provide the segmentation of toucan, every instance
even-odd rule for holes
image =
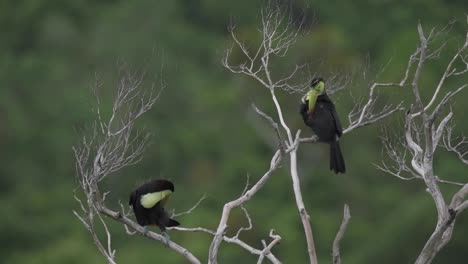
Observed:
[[[300,113],[306,126],[310,127],[314,133],[318,136],[319,142],[329,143],[330,147],[330,170],[333,170],[337,174],[346,172],[346,168],[344,160],[338,140],[342,135],[342,127],[333,103],[328,96],[325,90],[325,84],[323,78],[319,77],[312,79],[310,83],[311,88],[306,95],[302,97],[300,109]]]
[[[147,182],[136,189],[130,194],[129,205],[132,206],[136,218],[139,225],[144,226],[146,231],[147,226],[158,226],[161,231],[165,234],[166,238],[169,238],[166,232],[166,227],[180,226],[179,222],[170,218],[164,207],[169,199],[170,195],[174,192],[174,184],[168,180],[158,179]]]

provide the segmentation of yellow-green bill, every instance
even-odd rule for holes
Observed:
[[[143,207],[148,209],[153,207],[154,206],[159,202],[171,194],[173,192],[170,190],[165,190],[163,191],[146,194],[142,196],[141,195],[140,202]]]

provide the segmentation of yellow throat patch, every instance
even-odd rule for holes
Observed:
[[[148,209],[153,207],[159,202],[169,196],[172,192],[171,190],[165,190],[163,191],[151,193],[148,193],[142,196],[141,195],[140,201],[141,205],[145,208]]]

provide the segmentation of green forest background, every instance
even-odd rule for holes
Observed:
[[[119,199],[125,203],[131,190],[146,180],[161,177],[171,179],[177,187],[169,206],[180,212],[189,208],[205,193],[208,197],[195,212],[177,219],[185,226],[202,226],[215,229],[224,203],[236,197],[242,192],[248,174],[252,183],[267,169],[274,150],[268,125],[250,109],[252,102],[273,116],[274,109],[267,91],[245,77],[231,74],[220,63],[225,49],[232,44],[227,27],[233,21],[241,38],[254,42],[258,40],[259,14],[263,1],[173,0],[169,1],[73,0],[0,1],[0,205],[0,254],[2,263],[105,263],[90,236],[71,211],[79,207],[72,195],[76,186],[72,146],[79,142],[82,128],[93,120],[94,101],[89,88],[98,74],[104,82],[103,97],[109,105],[118,77],[118,61],[126,61],[132,70],[147,70],[147,83],[163,80],[167,85],[155,107],[137,124],[155,134],[141,163],[119,171],[104,181],[102,189],[111,191],[107,200],[108,207],[118,209]],[[402,112],[382,123],[357,130],[341,139],[348,170],[347,175],[335,175],[328,171],[328,149],[321,144],[301,146],[299,160],[301,181],[306,206],[310,214],[320,263],[330,263],[331,243],[340,224],[344,202],[350,205],[352,218],[342,245],[343,263],[412,263],[435,227],[436,213],[432,200],[421,181],[403,181],[378,171],[374,165],[382,160],[380,138],[382,125],[397,133],[402,130]],[[367,68],[366,79],[360,73],[346,90],[332,96],[344,124],[354,104],[350,95],[366,94],[367,85],[386,64],[385,70],[377,79],[381,81],[400,80],[409,56],[417,45],[417,21],[421,21],[426,31],[435,26],[440,28],[454,19],[459,21],[442,37],[449,41],[439,59],[430,61],[423,73],[423,99],[427,100],[454,50],[462,41],[466,31],[466,1],[419,0],[411,1],[286,1],[296,16],[305,11],[307,35],[301,36],[285,58],[274,63],[284,68],[305,61],[312,62],[311,71],[328,77],[335,73],[357,72]],[[254,231],[243,233],[242,238],[258,248],[272,227],[284,238],[273,252],[285,263],[306,263],[308,259],[303,232],[286,164],[246,206],[253,219]],[[138,236],[128,236],[120,224],[110,224],[118,263],[184,263],[184,259],[161,244]],[[468,212],[458,217],[452,242],[435,258],[435,263],[465,263],[468,258]],[[435,158],[435,171],[441,178],[466,181],[466,167],[452,154],[442,151]],[[206,234],[171,232],[171,239],[186,247],[205,262],[212,237]],[[309,134],[298,114],[299,94],[280,92],[280,98],[288,123],[295,129],[302,129]],[[219,263],[256,263],[256,258],[236,246],[221,244]],[[467,91],[460,93],[454,106],[457,133],[468,132],[468,125],[462,115],[468,111]],[[386,89],[382,94],[384,101],[395,103],[410,98],[406,89]],[[235,212],[229,223],[232,231],[247,223],[240,210]],[[447,199],[457,188],[443,186]]]

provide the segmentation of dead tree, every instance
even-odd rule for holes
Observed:
[[[434,48],[437,38],[441,36],[442,31],[438,31],[433,28],[427,35],[424,31],[420,23],[417,28],[419,43],[414,53],[410,56],[406,71],[406,76],[410,73],[412,78],[411,87],[413,95],[412,103],[406,113],[402,136],[400,140],[393,140],[388,136],[383,137],[384,148],[391,161],[377,166],[381,170],[399,178],[405,180],[419,179],[426,186],[426,190],[431,196],[437,211],[437,222],[436,227],[414,263],[421,264],[430,263],[441,249],[450,241],[456,220],[456,216],[468,207],[468,182],[457,183],[448,179],[446,175],[434,175],[434,155],[439,149],[444,148],[454,153],[464,164],[468,165],[468,139],[463,136],[454,136],[452,119],[454,115],[452,109],[446,107],[468,86],[466,79],[468,68],[467,55],[468,39],[468,33],[464,36],[464,40],[447,65],[437,84],[433,88],[434,92],[427,103],[422,99],[420,93],[421,89],[431,89],[432,87],[422,87],[421,82],[423,67],[432,59],[437,59],[446,43]],[[450,202],[446,201],[439,185],[442,183],[451,184],[460,186],[459,190],[451,197]],[[454,87],[449,84],[448,79],[459,79],[464,84]]]

